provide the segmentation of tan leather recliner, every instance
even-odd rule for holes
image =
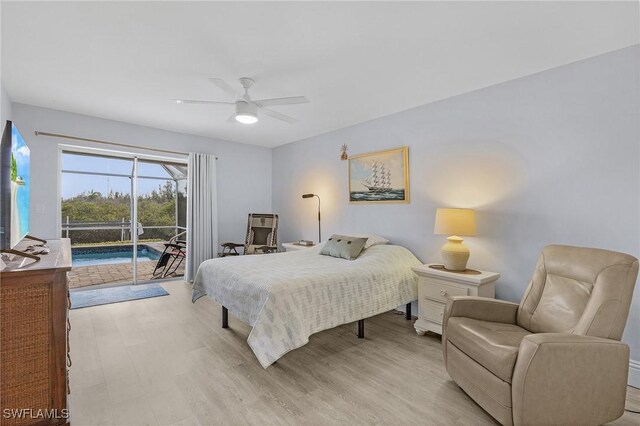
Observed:
[[[638,260],[630,255],[598,249],[553,245],[544,248],[538,260],[533,277],[520,304],[479,297],[454,297],[449,300],[445,311],[442,336],[444,360],[448,373],[459,386],[491,415],[504,425],[580,425],[601,424],[620,417],[624,410],[629,359],[629,347],[620,341],[627,319],[638,270]]]

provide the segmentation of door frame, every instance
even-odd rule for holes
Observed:
[[[164,162],[174,164],[178,164],[186,166],[188,171],[188,162],[187,158],[163,156],[99,148],[89,147],[71,144],[58,144],[57,163],[57,209],[56,213],[57,221],[57,235],[62,236],[62,175],[63,171],[62,166],[62,155],[66,152],[73,154],[84,154],[101,157],[127,159],[133,161],[131,180],[131,218],[130,222],[131,226],[130,231],[132,243],[132,285],[138,284],[137,273],[137,250],[138,240],[137,229],[138,217],[137,213],[138,203],[138,195],[137,191],[138,179],[137,173],[138,165],[138,160],[147,160],[157,162]],[[119,285],[106,283],[98,286],[91,286],[91,288],[95,288]],[[165,281],[173,278],[169,278],[155,281]],[[187,172],[187,183],[189,178],[189,172]],[[142,282],[148,282],[148,280]]]

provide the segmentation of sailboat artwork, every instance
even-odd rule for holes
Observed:
[[[370,192],[386,192],[391,190],[390,169],[386,168],[384,164],[377,161],[373,161],[371,165],[371,175],[365,179],[362,183]]]
[[[409,203],[408,160],[408,148],[404,147],[399,149],[369,153],[349,157],[349,187],[350,203]]]

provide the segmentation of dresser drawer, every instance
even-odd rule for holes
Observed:
[[[425,319],[436,323],[441,324],[443,320],[445,305],[441,303],[432,301],[428,299],[424,299],[420,301],[420,317]]]
[[[468,296],[468,289],[439,283],[430,280],[426,280],[423,285],[422,292],[424,297],[445,303],[449,297],[456,296]]]

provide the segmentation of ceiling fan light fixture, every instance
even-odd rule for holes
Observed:
[[[258,120],[257,116],[253,114],[248,113],[244,112],[246,113],[237,113],[235,116],[235,120],[243,124],[253,124],[257,122]]]
[[[252,103],[244,101],[236,101],[236,109],[235,120],[243,124],[253,124],[258,121],[257,114],[257,106]]]
[[[239,80],[244,90],[244,93],[237,92],[223,80],[219,78],[208,78],[212,83],[217,86],[229,96],[235,98],[235,101],[230,101],[198,99],[172,99],[172,101],[178,104],[230,105],[235,105],[235,111],[227,120],[227,122],[238,122],[242,124],[250,125],[258,122],[258,110],[266,116],[291,124],[298,121],[294,118],[268,108],[273,106],[303,104],[310,102],[305,96],[295,96],[254,100],[250,97],[249,90],[252,86],[254,82],[252,79],[244,77]]]

